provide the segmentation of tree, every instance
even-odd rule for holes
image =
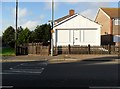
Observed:
[[[51,26],[46,24],[43,26],[43,27],[45,31],[45,32],[43,36],[44,41],[46,42],[50,41],[51,37]]]
[[[38,25],[35,30],[35,38],[37,41],[44,42],[48,42],[48,40],[50,40],[51,33],[50,32],[51,28],[50,24],[44,24],[42,25],[38,26],[40,25]]]
[[[25,44],[29,43],[30,34],[30,30],[27,28],[26,28],[20,32],[18,36],[17,42],[18,46],[20,44]]]
[[[35,41],[35,38],[36,36],[34,31],[32,31],[31,30],[30,35],[29,41],[30,43]]]
[[[11,46],[9,47],[14,47],[15,43],[15,29],[11,26],[9,26],[4,32],[2,36],[2,37],[4,44]]]
[[[42,25],[38,25],[34,31],[31,31],[27,28],[23,29],[20,25],[20,27],[18,27],[17,32],[17,42],[16,40],[17,44],[18,45],[23,44],[27,43],[26,44],[30,42],[42,42],[46,43],[46,42],[50,41],[51,37],[51,31],[50,33],[51,29],[51,28],[50,24],[44,24]],[[7,28],[3,34],[3,42],[5,42],[5,44],[10,45],[8,46],[14,47],[15,43],[15,31],[13,27],[11,26]]]
[[[19,28],[18,26],[17,32],[17,36],[24,30],[21,25]]]

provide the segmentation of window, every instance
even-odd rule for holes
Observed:
[[[120,19],[116,18],[118,19],[115,19],[115,25],[120,25]]]

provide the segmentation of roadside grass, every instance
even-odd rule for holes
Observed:
[[[14,48],[2,48],[1,50],[0,48],[1,52],[0,50],[0,55],[5,56],[10,56],[15,55],[15,51]]]

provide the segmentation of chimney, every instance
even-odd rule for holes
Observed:
[[[71,16],[75,14],[75,12],[72,8],[70,11],[69,9],[69,15]]]

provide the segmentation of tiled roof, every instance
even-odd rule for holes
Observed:
[[[70,15],[66,15],[66,16],[60,18],[54,21],[58,23],[70,17]]]
[[[78,14],[77,13],[73,15],[67,15],[54,21],[55,22],[55,27],[79,15],[82,16],[83,18],[85,18],[91,21],[96,23],[97,25],[98,23],[95,22],[96,22],[82,15]],[[56,22],[58,22],[56,23]],[[58,23],[58,24],[57,24]],[[100,24],[99,24],[100,25]]]
[[[104,12],[112,18],[116,18],[120,17],[120,8],[101,8]]]

